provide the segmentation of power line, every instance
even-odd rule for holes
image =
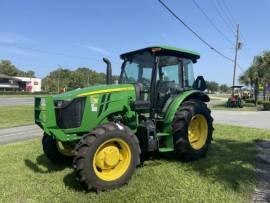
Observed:
[[[213,0],[210,1],[213,6],[217,12],[219,16],[223,21],[227,27],[227,28],[231,30],[233,34],[234,33],[235,35],[235,32],[234,27],[230,27],[233,26],[231,24],[227,22],[226,18],[224,17],[219,9],[216,5]]]
[[[214,2],[216,2],[217,4],[221,3],[218,1],[211,0],[211,1],[213,5],[216,9],[220,16],[222,16],[222,14],[225,16],[223,21],[227,18],[227,22],[229,22],[229,23],[232,27],[233,28],[236,23],[236,21],[232,14],[232,13],[229,8],[225,1],[226,0],[223,0],[221,1],[223,6],[220,5],[219,7],[221,12],[219,12],[219,10],[215,4]],[[253,55],[249,50],[250,49],[244,48],[243,49],[243,50],[245,54],[248,53],[248,55],[254,56]],[[242,33],[239,32],[239,38],[243,40],[246,45],[247,43]],[[239,64],[238,67],[239,68],[240,68]],[[229,24],[227,23],[226,23],[227,25]]]
[[[236,21],[231,12],[225,1],[226,0],[222,0],[222,2],[225,8],[226,9],[229,16],[233,24],[237,24]]]
[[[231,40],[219,29],[211,19],[206,13],[198,4],[196,1],[197,0],[192,0],[194,4],[197,8],[205,17],[217,32],[222,35],[225,40],[231,44],[229,45],[233,44]]]
[[[217,53],[217,54],[230,61],[233,62],[233,59],[230,58],[225,55],[219,51],[211,45],[198,34],[189,26],[179,17],[161,0],[158,0],[161,5],[165,8],[181,23],[192,33],[202,42],[212,50]]]
[[[222,14],[223,12],[223,14],[229,23],[232,27],[234,30],[235,28],[236,23],[233,22],[230,17],[228,13],[227,14],[227,10],[223,8],[225,6],[221,6],[223,5],[218,1],[216,1],[217,5],[219,5],[219,7]]]
[[[226,8],[223,10],[226,10],[227,16],[231,23],[232,24],[234,24],[232,25],[236,24],[236,18],[233,16],[231,11],[226,1],[224,0],[220,1],[222,2],[224,8]],[[246,44],[248,44],[247,41],[241,32],[238,34],[240,35],[240,39]],[[243,51],[248,52],[248,55],[254,56],[254,55],[249,49],[245,48],[243,48]]]

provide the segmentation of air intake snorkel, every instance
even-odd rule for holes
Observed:
[[[105,58],[103,58],[103,60],[106,64],[107,65],[106,74],[106,84],[112,84],[112,74],[111,61],[110,63],[109,59]]]

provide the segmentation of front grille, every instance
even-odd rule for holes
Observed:
[[[85,98],[78,98],[71,101],[55,101],[56,109],[56,120],[58,127],[64,129],[71,128],[75,128],[80,127],[83,115],[85,104]]]

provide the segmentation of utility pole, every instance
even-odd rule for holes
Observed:
[[[60,67],[58,70],[58,77],[57,88],[59,94],[60,86]]]
[[[234,65],[233,76],[233,83],[232,92],[232,96],[234,96],[234,92],[235,80],[236,73],[237,59],[238,49],[240,48],[239,45],[239,24],[237,24],[236,38],[235,51]]]

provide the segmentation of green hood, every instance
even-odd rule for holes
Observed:
[[[53,98],[55,100],[70,100],[75,98],[76,97],[81,97],[91,95],[95,95],[113,92],[134,91],[134,86],[129,84],[119,84],[117,85],[101,85],[78,89],[71,91],[55,95]]]

